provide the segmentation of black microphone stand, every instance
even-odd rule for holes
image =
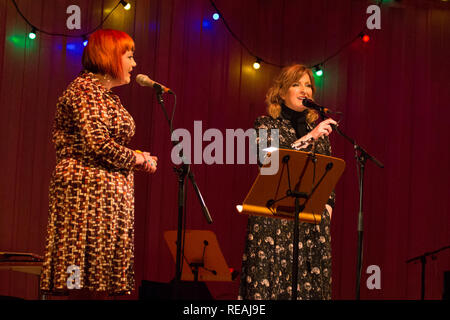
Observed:
[[[450,249],[450,244],[449,246],[445,246],[439,249],[432,252],[427,252],[422,255],[412,258],[406,261],[407,264],[414,261],[419,260],[420,260],[421,264],[421,300],[425,300],[425,276],[426,262],[427,264],[426,257],[431,256],[433,260],[436,259],[435,255],[440,252],[447,249]]]
[[[181,280],[182,269],[181,268],[182,245],[183,219],[183,214],[186,200],[185,193],[185,181],[187,175],[193,186],[201,206],[204,215],[208,223],[212,224],[212,219],[207,208],[200,191],[197,185],[193,174],[190,169],[190,165],[186,163],[184,157],[182,157],[183,163],[178,167],[174,167],[174,170],[177,176],[178,186],[178,218],[176,250],[176,266],[174,286],[174,299],[176,299],[178,295],[178,287]],[[158,102],[160,104],[166,119],[168,121],[170,132],[170,137],[172,137],[173,131],[173,126],[172,122],[169,118],[164,103],[163,96],[163,91],[160,85],[154,83],[153,87],[155,88]],[[178,143],[171,140],[174,146]]]
[[[357,230],[358,234],[357,251],[356,292],[356,300],[360,300],[360,286],[362,266],[363,254],[363,234],[364,230],[363,225],[363,196],[364,176],[365,164],[368,159],[375,163],[379,168],[384,168],[384,166],[381,162],[371,155],[351,138],[345,134],[335,125],[331,124],[331,127],[339,134],[352,144],[354,148],[355,152],[355,157],[357,161],[358,166],[359,188],[359,206],[358,219]],[[323,107],[318,108],[320,109],[316,109],[319,113],[323,120],[326,118],[326,113]]]

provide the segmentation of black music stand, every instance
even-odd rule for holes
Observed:
[[[262,167],[273,165],[272,161],[278,162],[278,171],[273,175],[265,175],[259,174],[241,206],[237,206],[239,212],[247,214],[277,218],[294,219],[294,227],[292,281],[292,300],[297,300],[298,264],[299,221],[318,224],[321,220],[321,216],[329,197],[345,168],[344,160],[328,156],[307,152],[284,149],[278,149],[268,154]]]
[[[225,282],[232,281],[232,275],[223,255],[216,236],[212,231],[204,230],[186,230],[183,243],[180,245],[184,248],[183,252],[181,272],[181,281],[185,283],[188,282],[195,282],[190,286],[206,288],[205,284],[202,284],[198,282],[221,281]],[[164,232],[164,237],[174,260],[176,260],[177,242],[177,230]],[[174,289],[174,298],[181,298],[177,296],[177,288]]]

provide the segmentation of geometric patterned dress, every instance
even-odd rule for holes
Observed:
[[[110,294],[129,294],[134,288],[134,171],[135,158],[132,150],[125,147],[135,133],[135,124],[133,118],[122,105],[118,96],[106,89],[92,73],[84,71],[71,83],[59,99],[57,104],[53,130],[53,141],[56,151],[56,166],[52,174],[49,189],[49,212],[44,260],[40,286],[43,291],[49,293],[67,293],[71,289],[86,289],[106,292]]]
[[[247,236],[242,262],[242,268],[240,286],[238,299],[249,300],[290,300],[292,295],[292,282],[293,238],[294,224],[293,220],[256,216],[250,215],[248,219]],[[299,221],[299,262],[297,290],[299,300],[324,300],[331,299],[331,254],[330,215],[324,207],[321,222],[317,225]],[[279,129],[279,148],[291,149],[291,144],[303,135],[298,136],[289,115],[293,112],[281,114],[276,120],[269,116],[261,116],[255,120],[255,129],[263,128],[269,131],[269,140],[266,145],[270,147],[270,129]],[[331,155],[331,149],[328,137],[324,136],[315,142],[315,151],[320,154]],[[315,128],[310,125],[303,119],[305,134]],[[327,203],[334,208],[334,191]],[[311,151],[311,145],[301,151]]]

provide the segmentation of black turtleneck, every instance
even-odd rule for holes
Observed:
[[[281,115],[282,118],[290,121],[292,126],[295,130],[297,138],[300,138],[304,136],[308,133],[306,119],[307,109],[301,112],[294,111],[283,104],[282,106]]]

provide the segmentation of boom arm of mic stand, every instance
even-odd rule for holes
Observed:
[[[203,213],[208,223],[210,224],[213,222],[208,209],[206,205],[199,189],[197,185],[193,174],[191,170],[189,170],[188,177],[192,184],[197,196],[199,201],[202,208]]]
[[[361,151],[361,153],[365,155],[366,158],[374,162],[378,167],[383,168],[384,168],[384,164],[382,163],[374,157],[370,155],[367,151],[362,148],[361,146],[357,145],[355,141],[346,135],[335,125],[331,124],[331,126],[336,132],[342,136],[347,140],[353,145],[355,149]]]
[[[334,130],[339,134],[345,138],[347,140],[354,146],[355,150],[360,150],[365,159],[366,158],[374,162],[378,167],[383,168],[384,168],[384,166],[381,162],[371,155],[364,149],[360,146],[356,144],[356,142],[341,131],[336,125],[332,124],[330,124],[333,130]],[[326,119],[327,115],[323,107],[321,110],[318,110],[320,115],[322,119]]]

